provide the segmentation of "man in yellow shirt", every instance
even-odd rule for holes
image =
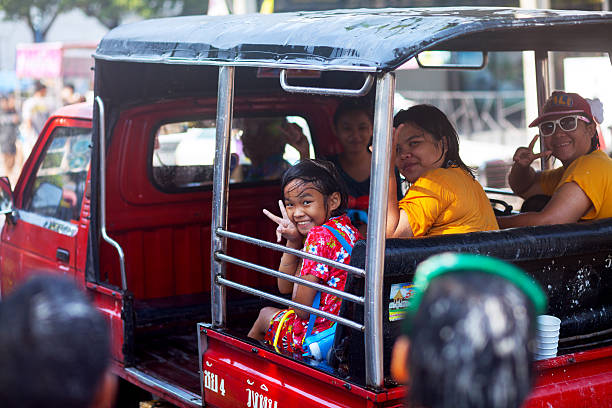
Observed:
[[[529,212],[507,217],[498,217],[498,222],[501,228],[517,227],[521,226],[558,224],[612,217],[612,159],[599,149],[596,119],[599,123],[603,118],[601,113],[594,115],[590,104],[578,94],[555,91],[545,104],[542,114],[531,123],[530,127],[538,126],[540,132],[527,147],[519,147],[514,156],[514,163],[509,176],[509,184],[514,192],[525,199],[540,194],[552,195],[551,199],[540,212]],[[536,171],[530,165],[537,158],[553,155],[564,165],[554,170]],[[544,137],[544,144],[548,150],[535,155],[532,150],[538,137]]]

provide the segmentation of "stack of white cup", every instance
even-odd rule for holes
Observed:
[[[561,320],[555,316],[547,315],[541,315],[537,317],[537,323],[536,340],[537,344],[535,356],[535,360],[541,360],[549,358],[556,357],[558,348],[559,337]]]

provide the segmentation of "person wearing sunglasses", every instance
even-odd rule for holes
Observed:
[[[498,218],[499,228],[570,223],[612,217],[612,160],[600,148],[597,126],[603,119],[603,109],[600,100],[588,101],[577,94],[555,91],[547,101],[540,114],[529,126],[539,128],[539,134],[534,137],[528,147],[519,147],[515,153],[513,165],[509,175],[509,185],[516,194],[527,200],[536,196],[547,195],[551,198],[541,210]],[[553,170],[535,171],[530,164],[540,157],[548,158],[552,155],[561,162],[562,166]],[[542,137],[546,150],[540,153],[534,153],[533,149],[538,139]]]

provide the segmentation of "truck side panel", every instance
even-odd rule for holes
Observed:
[[[581,407],[612,407],[612,388],[610,384],[610,370],[612,370],[612,347],[605,347],[584,352],[561,356],[551,359],[541,361],[536,363],[538,374],[535,386],[526,405],[529,408],[566,407],[576,408]]]
[[[250,408],[274,408],[291,406],[328,408],[397,406],[404,399],[404,391],[401,386],[381,393],[375,393],[352,384],[301,363],[232,338],[200,325],[200,345],[202,386],[206,404],[215,407],[229,407],[244,406]]]

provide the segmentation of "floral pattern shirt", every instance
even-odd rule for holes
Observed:
[[[341,263],[350,264],[350,255],[335,237],[330,230],[322,226],[316,226],[311,229],[307,236],[303,250],[309,253],[324,257]],[[304,259],[300,272],[300,276],[313,275],[321,279],[321,283],[338,290],[344,290],[348,272],[310,260]],[[351,223],[349,218],[345,215],[330,218],[324,225],[328,225],[335,229],[341,234],[352,248],[358,240],[363,239],[359,232]],[[341,298],[327,293],[322,292],[319,309],[335,315],[339,314],[341,302]],[[301,323],[294,326],[294,341],[301,343],[303,338],[306,334],[308,320],[299,319]],[[331,327],[334,322],[322,317],[317,317],[311,334],[315,334]]]

